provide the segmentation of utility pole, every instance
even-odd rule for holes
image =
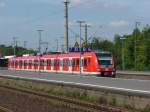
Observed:
[[[81,44],[82,32],[82,24],[86,22],[82,21],[77,21],[78,24],[79,22],[80,30],[80,35],[79,33],[80,39],[80,75],[81,73],[81,69],[82,65],[81,54],[82,42]]]
[[[59,50],[59,42],[57,38],[56,41],[57,46],[56,50],[58,53]]]
[[[90,27],[90,25],[86,24],[85,25],[81,26],[85,28],[85,45],[87,49],[88,41],[88,27]]]
[[[14,49],[14,70],[16,70],[16,47],[17,39],[16,41],[17,37],[13,37]]]
[[[41,42],[41,44],[46,46],[45,52],[44,52],[46,55],[48,48],[48,44],[50,43],[46,42]]]
[[[39,34],[39,76],[40,74],[40,64],[41,66],[40,62],[42,61],[40,61],[41,57],[41,48],[42,38],[41,40],[42,35],[43,34],[41,34],[43,30],[37,30]]]
[[[27,41],[24,41],[24,47],[26,50],[27,42]]]
[[[16,51],[17,41],[17,37],[13,37],[14,49],[14,55],[16,58]]]
[[[42,38],[42,31],[44,30],[37,30],[39,34],[39,53],[41,56],[41,45],[42,41],[41,36]]]
[[[134,66],[135,64],[135,70],[137,70],[137,55],[136,57],[137,53],[137,31],[138,27],[140,24],[140,22],[136,22],[135,25],[136,30],[135,35],[135,42],[134,42],[135,44],[134,48],[135,46],[134,51],[134,55],[135,61]]]
[[[64,43],[65,47],[65,51],[68,52],[69,48],[69,46],[68,48],[69,44],[68,39],[69,41],[68,37],[69,33],[68,35],[68,8],[69,0],[65,0],[64,2],[65,10],[65,25],[63,26],[65,26],[64,39],[65,45]]]
[[[125,70],[125,64],[124,51],[124,42],[125,38],[120,38],[120,39],[122,42],[122,70]]]

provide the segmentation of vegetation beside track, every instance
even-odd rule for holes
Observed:
[[[19,80],[5,79],[1,79],[0,84],[2,86],[6,86],[19,89],[22,90],[29,90],[31,91],[43,93],[48,95],[49,96],[55,96],[59,97],[64,98],[86,102],[93,103],[91,104],[98,105],[104,105],[105,108],[118,108],[125,111],[126,110],[133,112],[149,112],[150,110],[150,106],[148,105],[144,106],[144,99],[143,102],[142,108],[138,109],[135,107],[137,107],[135,101],[136,103],[136,98],[134,98],[131,96],[127,96],[127,97],[119,95],[115,95],[108,93],[104,91],[100,92],[96,91],[92,91],[76,88],[66,87],[62,85],[55,85],[45,84],[37,82],[25,81]],[[141,100],[143,99],[139,99],[137,100]]]

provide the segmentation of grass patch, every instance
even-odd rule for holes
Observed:
[[[150,112],[150,105],[148,105],[140,112]]]

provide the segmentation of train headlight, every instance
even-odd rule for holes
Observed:
[[[98,68],[95,70],[99,71],[102,69]]]

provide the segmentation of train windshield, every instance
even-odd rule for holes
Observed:
[[[109,68],[113,66],[113,59],[111,53],[99,53],[95,54],[97,55],[99,65],[105,68]]]

